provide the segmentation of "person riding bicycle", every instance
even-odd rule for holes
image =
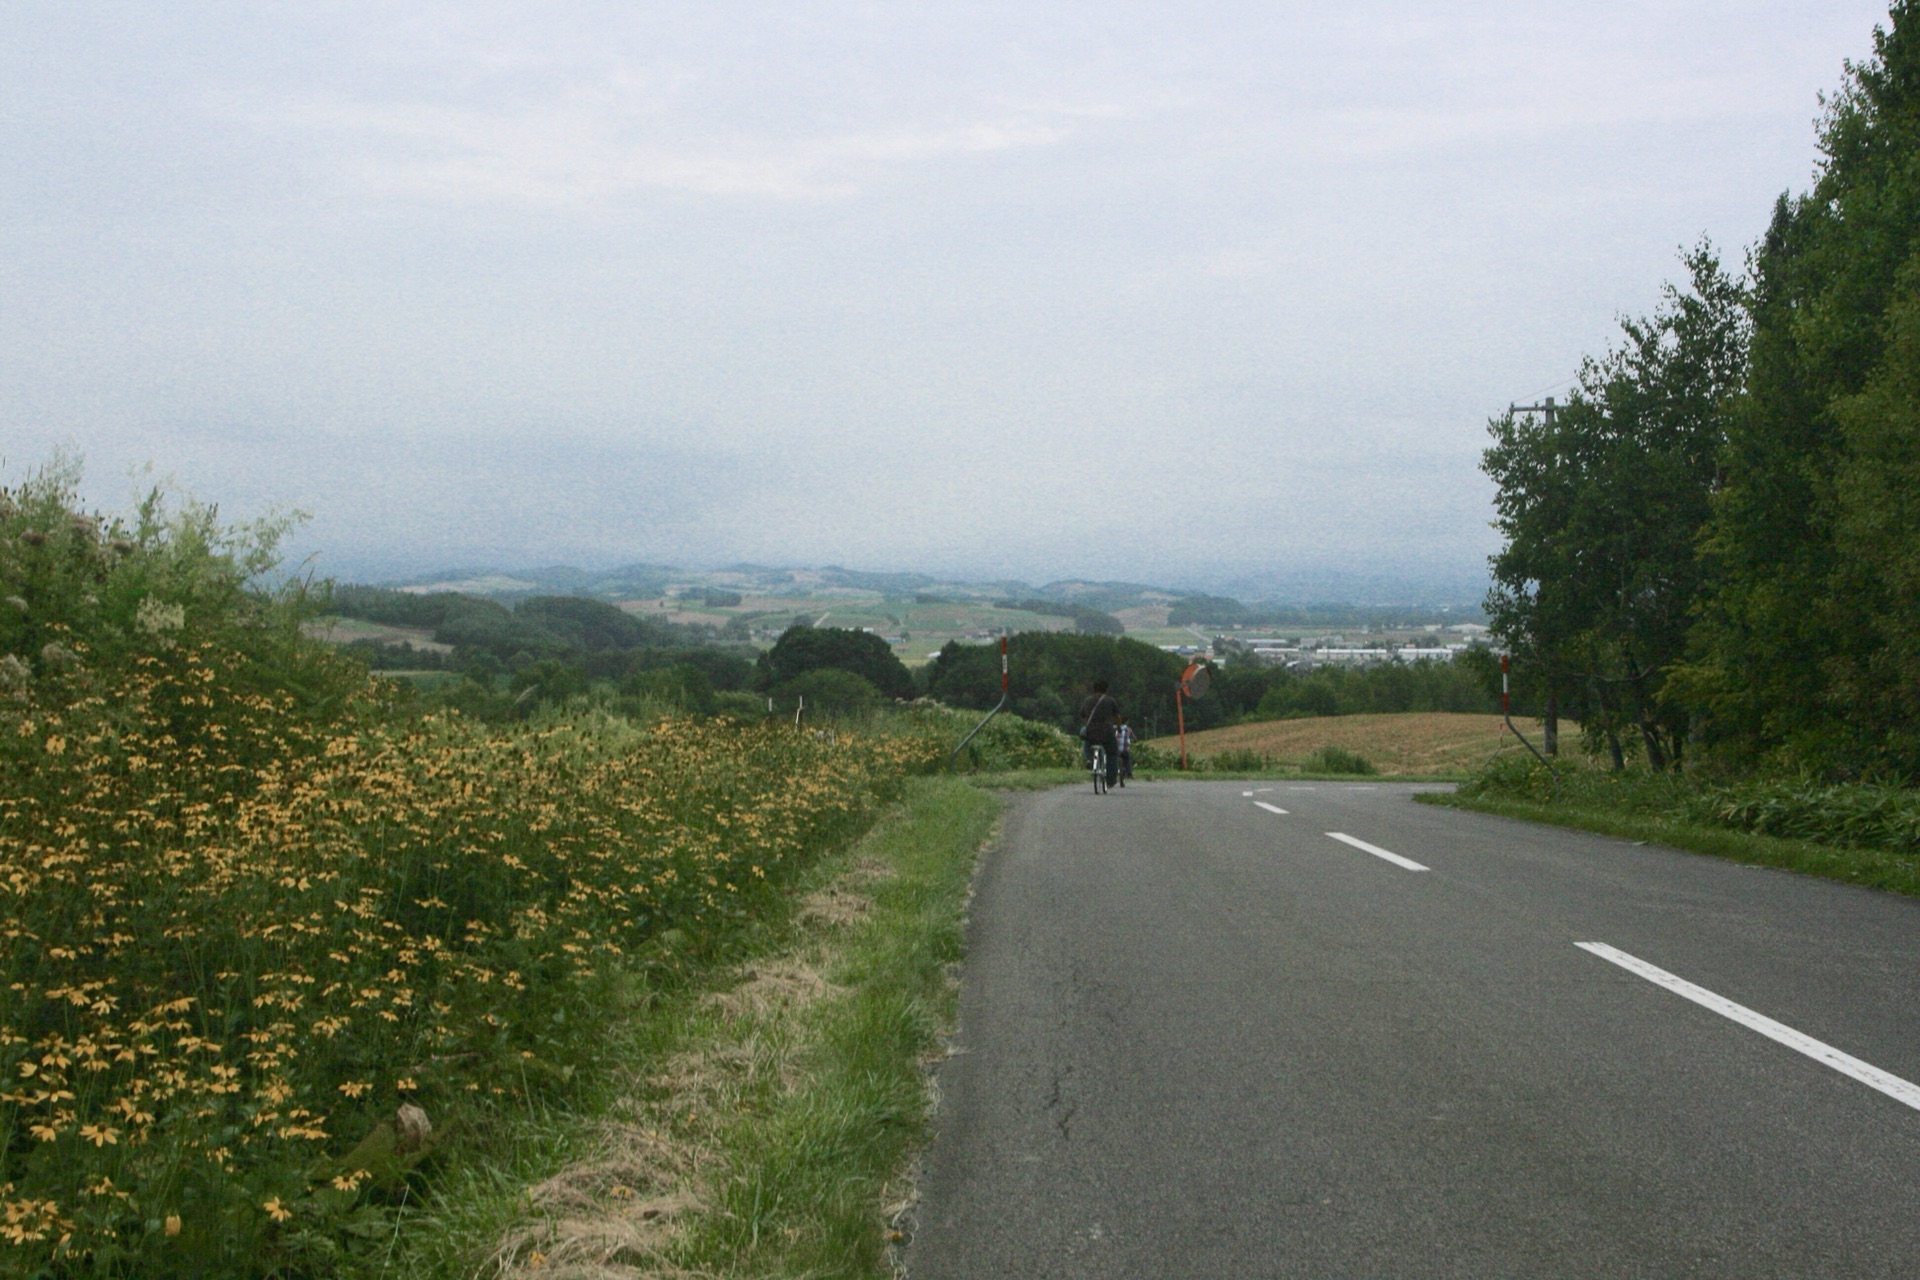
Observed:
[[[1118,760],[1118,775],[1122,782],[1133,774],[1131,749],[1134,737],[1134,731],[1125,716],[1118,716],[1115,732],[1115,750]]]
[[[1083,758],[1090,768],[1093,748],[1098,745],[1105,751],[1105,782],[1110,788],[1116,780],[1119,760],[1116,742],[1118,724],[1121,718],[1118,703],[1110,694],[1108,682],[1100,679],[1092,684],[1090,693],[1083,701],[1076,715],[1084,745]]]

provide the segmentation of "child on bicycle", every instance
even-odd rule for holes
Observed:
[[[1124,716],[1118,716],[1115,731],[1115,748],[1118,764],[1118,776],[1122,781],[1132,776],[1132,767],[1131,748],[1135,732]]]

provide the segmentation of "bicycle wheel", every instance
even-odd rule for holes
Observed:
[[[1106,790],[1105,757],[1104,748],[1096,745],[1091,751],[1091,765],[1093,785],[1096,794],[1103,794]]]

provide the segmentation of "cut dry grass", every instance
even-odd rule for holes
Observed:
[[[911,1196],[908,1161],[925,1134],[930,1104],[926,1069],[950,1020],[964,906],[975,855],[991,830],[999,802],[959,779],[914,780],[905,806],[854,847],[822,862],[796,891],[788,920],[767,932],[767,943],[701,991],[609,1012],[626,1023],[615,1038],[629,1057],[588,1111],[560,1121],[561,1132],[531,1142],[519,1163],[469,1187],[468,1203],[440,1206],[440,1241],[417,1240],[388,1274],[591,1280],[651,1280],[656,1277],[891,1274],[889,1224]]]
[[[1466,775],[1482,767],[1504,744],[1508,750],[1518,749],[1497,715],[1433,712],[1360,715],[1257,722],[1188,734],[1189,757],[1207,760],[1224,752],[1254,752],[1269,758],[1279,767],[1301,769],[1316,750],[1331,747],[1363,756],[1383,775],[1421,777]],[[1178,737],[1161,737],[1146,744],[1177,756]],[[1539,722],[1516,720],[1521,729],[1538,741]]]

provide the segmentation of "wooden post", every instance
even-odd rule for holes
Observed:
[[[1176,709],[1178,721],[1180,744],[1180,768],[1183,772],[1188,769],[1188,760],[1184,726],[1183,698],[1184,684],[1176,684]]]

